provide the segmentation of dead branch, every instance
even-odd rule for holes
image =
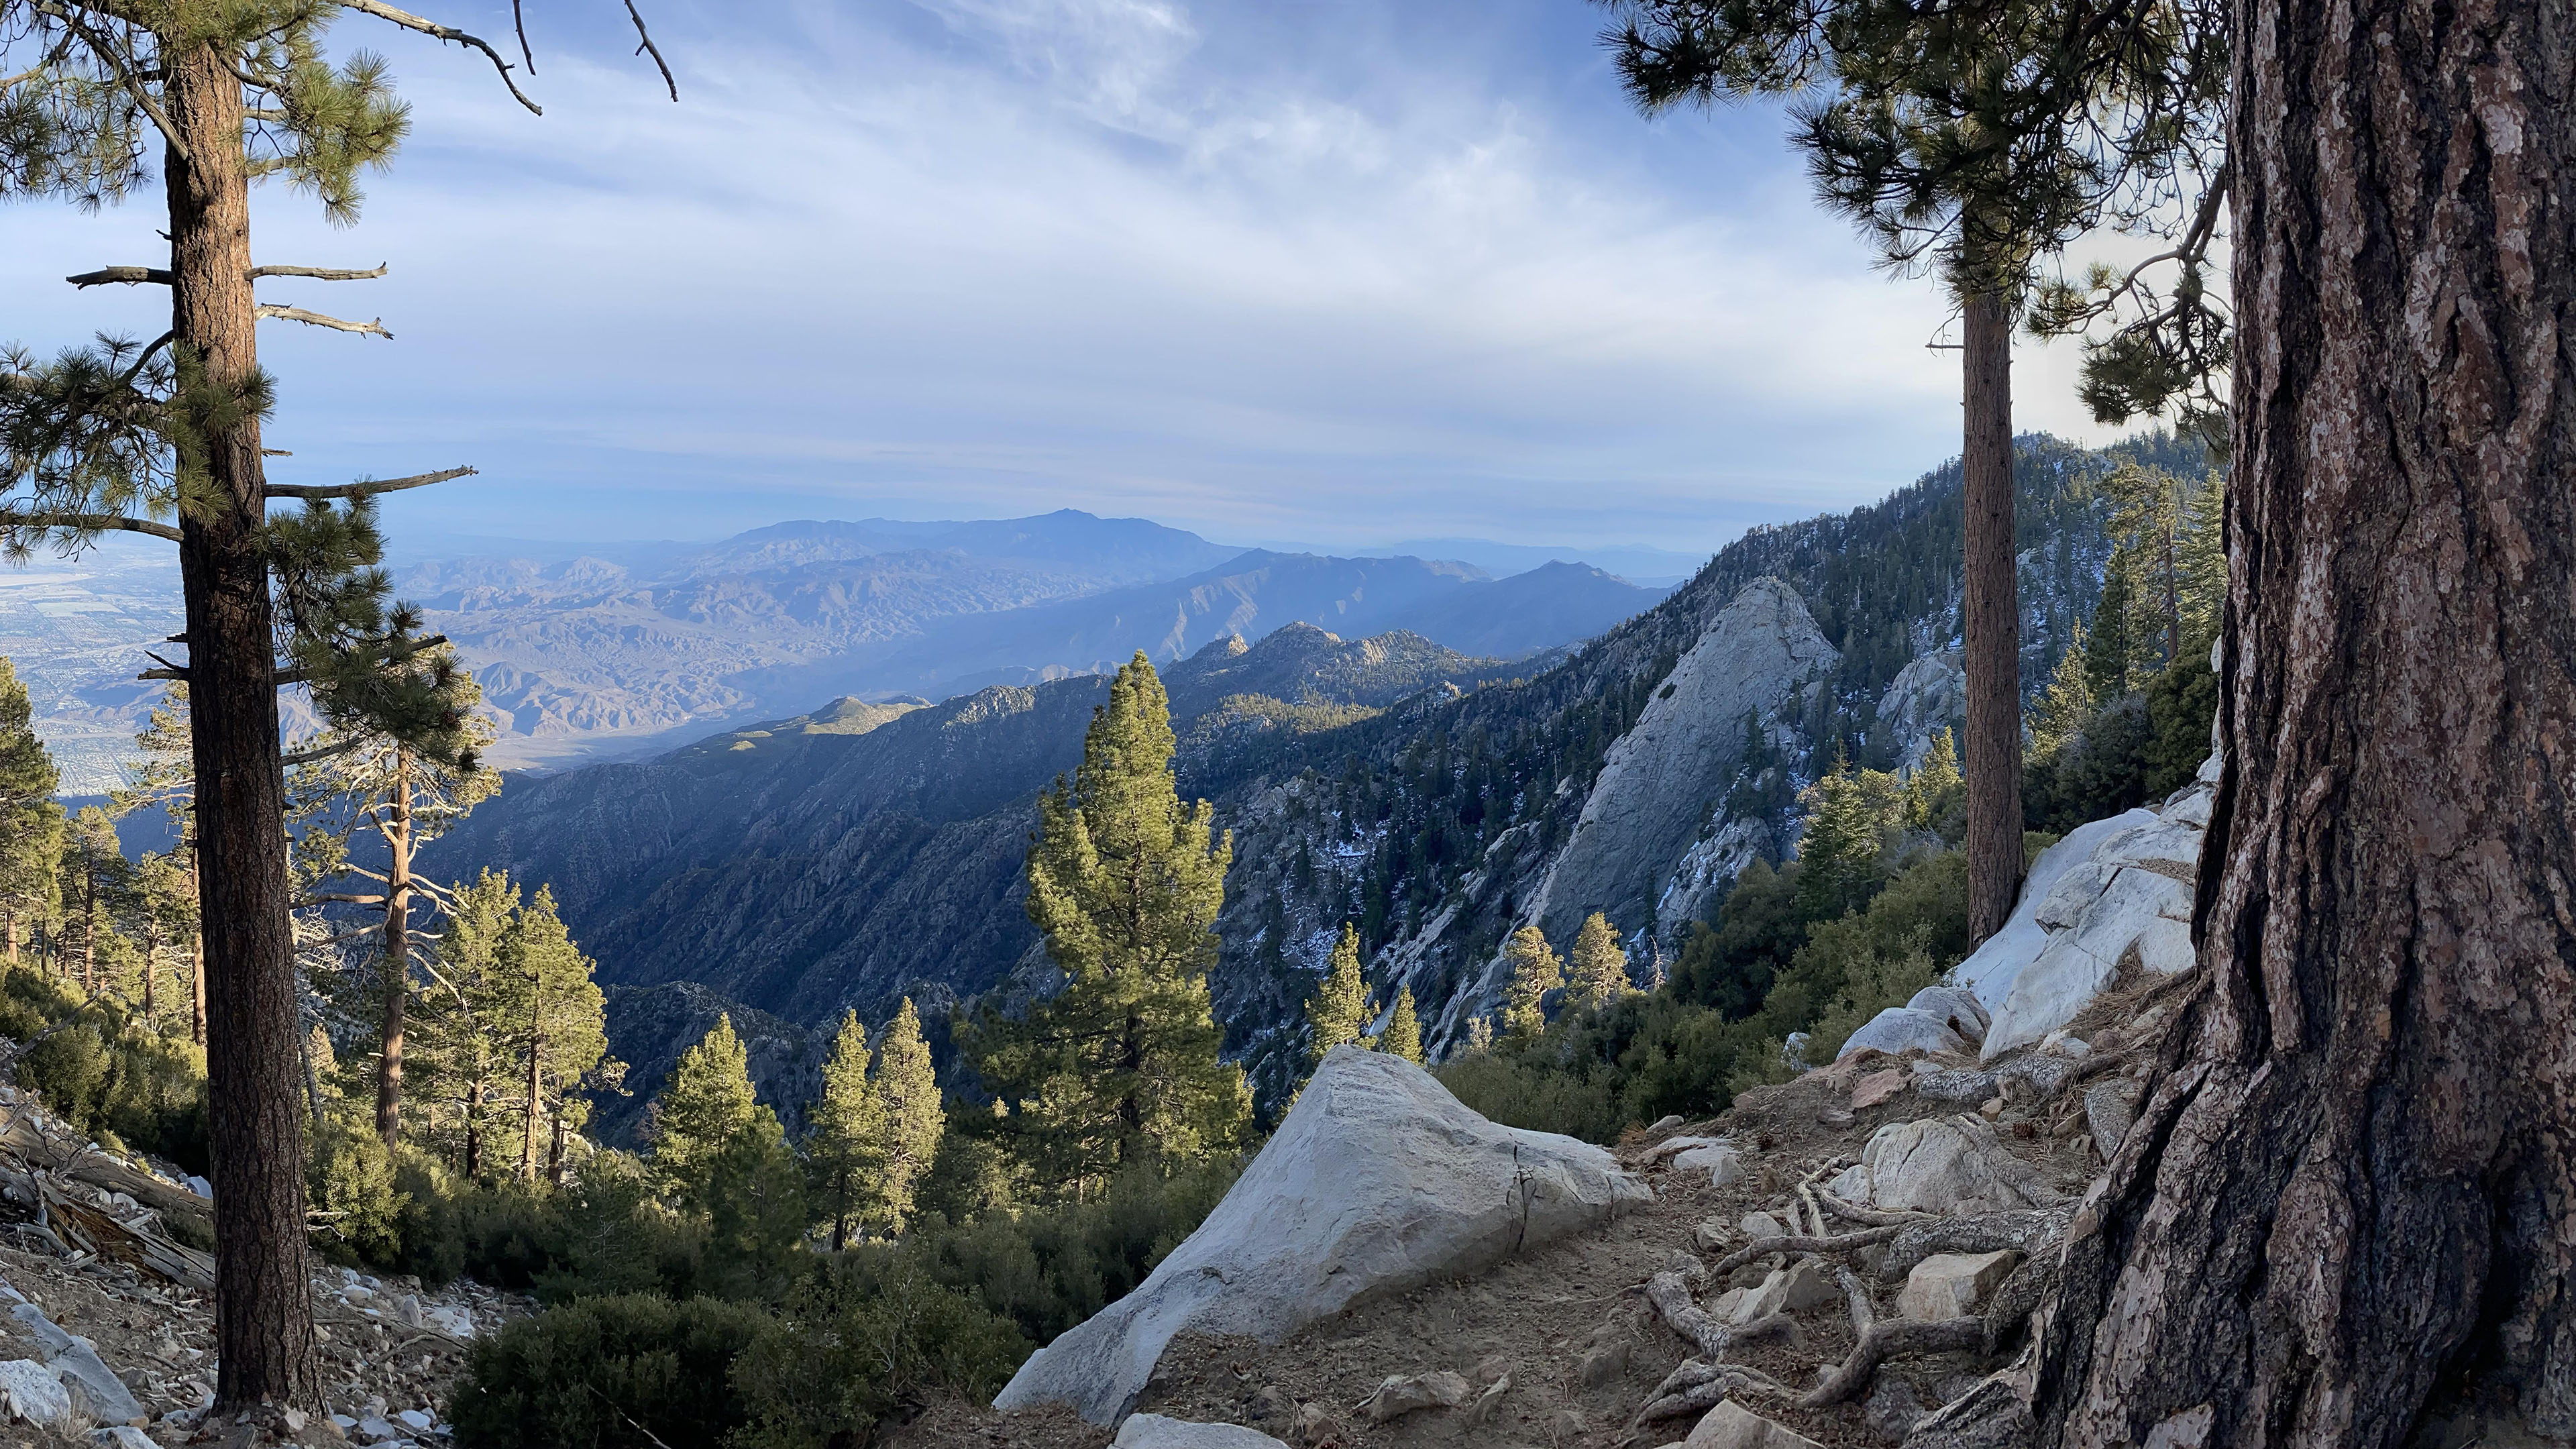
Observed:
[[[109,284],[149,284],[172,285],[173,274],[166,269],[135,265],[113,265],[66,277],[66,281],[78,288]]]
[[[1830,1237],[1795,1235],[1756,1238],[1711,1268],[1712,1274],[1722,1277],[1752,1261],[1780,1253],[1841,1253],[1887,1241],[1897,1236],[1902,1229],[1892,1226],[1882,1226]]]
[[[467,32],[433,22],[377,0],[342,0],[348,7],[384,20],[406,29],[479,50],[489,58],[512,95],[519,103],[533,114],[542,115],[542,109],[519,89],[510,76],[511,69],[491,45]]]
[[[376,268],[363,270],[323,268],[295,265],[262,265],[253,267],[249,275],[254,279],[283,276],[328,280],[376,279],[387,275],[388,265],[381,262]]]
[[[1680,1366],[1632,1417],[1631,1427],[1704,1411],[1731,1395],[1770,1397],[1786,1401],[1795,1398],[1794,1391],[1759,1371],[1743,1365],[1701,1363],[1694,1361]]]
[[[259,304],[255,316],[260,319],[282,319],[352,333],[379,336],[391,341],[393,334],[377,319],[364,323],[355,323],[298,307],[269,304]]]
[[[263,492],[265,497],[309,500],[363,497],[427,486],[461,477],[475,475],[478,471],[470,466],[460,466],[433,472],[386,480],[362,480],[344,485],[268,485]]]
[[[636,6],[635,0],[626,0],[626,7],[639,36],[640,43],[636,54],[650,54],[666,82],[672,101],[676,103],[679,98],[671,71],[646,29],[644,20]]]
[[[125,531],[145,534],[174,542],[180,541],[181,535],[177,527],[148,520],[119,515],[55,512],[28,512],[0,511],[0,528],[58,528],[88,531]]]
[[[289,767],[314,762],[352,752],[364,746],[366,742],[362,737],[332,745],[294,752],[282,756],[281,764]]]
[[[1986,1341],[1986,1320],[1977,1316],[1936,1321],[1892,1320],[1875,1323],[1865,1332],[1845,1362],[1800,1401],[1802,1408],[1822,1408],[1845,1402],[1864,1391],[1885,1359],[1899,1355],[1958,1351],[1983,1346]]]

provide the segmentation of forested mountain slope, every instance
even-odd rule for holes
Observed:
[[[1650,952],[1705,913],[1744,862],[1791,847],[1795,793],[1840,751],[1861,764],[1893,764],[1954,709],[1960,482],[1952,464],[1873,507],[1748,534],[1672,595],[1568,656],[1510,664],[1470,659],[1404,633],[1347,641],[1308,627],[1280,631],[1247,648],[1229,636],[1164,670],[1182,740],[1182,789],[1215,800],[1237,837],[1215,996],[1230,1042],[1268,1086],[1285,1080],[1301,1003],[1341,920],[1357,922],[1380,974],[1412,985],[1435,1043],[1490,1003],[1498,945],[1511,928],[1536,918],[1558,933],[1599,908]],[[488,864],[553,884],[566,918],[612,983],[692,981],[809,1026],[851,1005],[878,1021],[909,993],[931,1018],[1025,966],[1019,991],[1042,985],[1043,965],[1017,901],[1035,791],[1079,760],[1081,733],[1106,681],[1088,676],[979,691],[876,724],[853,706],[719,737],[648,763],[596,767],[513,785],[434,850],[435,869]],[[2019,444],[2026,684],[2035,688],[2100,590],[2104,508],[2089,486],[2115,458],[2035,436]]]

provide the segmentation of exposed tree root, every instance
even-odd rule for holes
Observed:
[[[1887,1226],[1902,1227],[1914,1224],[1942,1221],[1938,1215],[1908,1210],[1880,1210],[1851,1203],[1827,1191],[1819,1194],[1823,1206],[1834,1216],[1866,1226]]]
[[[1669,1386],[1687,1370],[1699,1369],[1688,1382],[1668,1391],[1661,1389],[1631,1419],[1632,1426],[1704,1411],[1731,1395],[1774,1398],[1787,1402],[1795,1397],[1793,1390],[1750,1367],[1728,1364],[1686,1364],[1666,1381]]]
[[[1982,1347],[1987,1343],[1987,1318],[1971,1317],[1936,1321],[1890,1320],[1875,1323],[1865,1332],[1845,1362],[1800,1401],[1803,1408],[1824,1408],[1855,1398],[1866,1391],[1880,1365],[1889,1357],[1905,1354],[1949,1352]]]
[[[1794,1235],[1756,1238],[1712,1267],[1710,1271],[1721,1278],[1746,1264],[1775,1254],[1805,1252],[1814,1253],[1841,1253],[1891,1240],[1907,1229],[1891,1225],[1865,1229],[1854,1233],[1832,1236]]]
[[[1865,1336],[1875,1321],[1874,1309],[1867,1287],[1849,1268],[1837,1265],[1834,1270],[1837,1281],[1845,1294],[1856,1338]]]
[[[1646,1283],[1645,1297],[1663,1321],[1698,1350],[1701,1357],[1713,1361],[1721,1359],[1732,1344],[1753,1341],[1787,1332],[1791,1325],[1787,1316],[1775,1313],[1741,1326],[1723,1325],[1698,1305],[1691,1295],[1685,1273],[1669,1271],[1655,1275]]]
[[[2074,1203],[2048,1208],[1999,1212],[1961,1219],[1939,1219],[1906,1225],[1902,1228],[1874,1229],[1892,1239],[1877,1268],[1883,1281],[1900,1280],[1926,1258],[1938,1253],[1977,1253],[2013,1249],[2029,1260],[2063,1239],[2076,1214]],[[1732,1271],[1728,1265],[1719,1266],[1717,1273]]]

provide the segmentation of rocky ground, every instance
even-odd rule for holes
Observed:
[[[177,1173],[95,1148],[14,1089],[0,1086],[0,1340],[0,1444],[27,1445],[111,1444],[125,1446],[229,1443],[241,1436],[206,1415],[217,1373],[209,1263],[184,1244],[203,1230],[186,1222],[199,1198]],[[328,1420],[303,1426],[302,1439],[425,1449],[447,1441],[438,1402],[462,1366],[469,1339],[533,1308],[528,1302],[462,1281],[434,1291],[411,1279],[382,1279],[331,1267],[314,1277],[317,1334]]]
[[[1654,1185],[1656,1200],[1599,1229],[1569,1235],[1469,1277],[1363,1303],[1268,1346],[1251,1338],[1181,1338],[1165,1353],[1138,1406],[1140,1414],[1250,1427],[1300,1449],[1473,1445],[1512,1449],[1605,1449],[1681,1442],[1725,1397],[1734,1405],[1700,1428],[1691,1446],[1894,1446],[1933,1409],[1965,1398],[2004,1358],[1986,1353],[1989,1314],[1996,1348],[2009,1353],[2054,1241],[2104,1162],[2095,1135],[2121,1132],[2135,1091],[2129,1056],[2160,1025],[2177,979],[2134,971],[2104,992],[2060,1038],[1978,1067],[1967,1054],[1864,1052],[1782,1086],[1753,1091],[1718,1120],[1632,1134],[1617,1150],[1622,1163]],[[1002,1444],[1038,1449],[1095,1449],[1111,1436],[1059,1409],[1012,1414],[950,1403],[888,1434],[896,1449],[953,1449]],[[1855,1358],[1863,1322],[1880,1325],[1865,1360],[1894,1344],[1882,1366],[1845,1375],[1838,1392],[1818,1392]],[[1724,1420],[1753,1413],[1797,1438]]]

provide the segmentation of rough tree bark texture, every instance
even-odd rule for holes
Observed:
[[[214,506],[182,521],[181,561],[190,654],[190,690],[205,966],[211,1167],[215,1195],[219,1411],[272,1403],[319,1409],[307,1252],[298,1073],[300,1038],[292,967],[271,594],[258,530],[265,513],[259,423],[254,417],[205,438]],[[256,369],[242,89],[221,51],[202,47],[168,55],[165,104],[187,153],[171,147],[166,158],[176,344],[203,362],[205,387],[233,387]]]
[[[408,903],[413,885],[411,866],[413,850],[409,751],[398,748],[384,834],[388,847],[385,916],[382,939],[385,976],[379,1071],[378,1132],[389,1152],[399,1146],[408,988]]]
[[[2224,735],[2228,758],[2202,872],[2202,982],[2166,1043],[2166,1069],[2068,1254],[2068,1295],[2041,1329],[2031,1377],[2039,1443],[2071,1445],[2396,1446],[2434,1418],[2505,1413],[2556,1439],[2576,1428],[2576,682],[2576,215],[2576,30],[2563,0],[2292,0],[2238,8],[2233,134],[2238,352]]]
[[[2022,874],[2021,725],[2010,388],[2010,317],[2002,297],[1984,292],[1965,304],[1963,364],[1965,526],[1963,623],[1967,704],[1963,761],[1967,795],[1967,848],[1970,872],[1969,921],[1972,938],[1980,941],[2002,928],[2014,906]]]

